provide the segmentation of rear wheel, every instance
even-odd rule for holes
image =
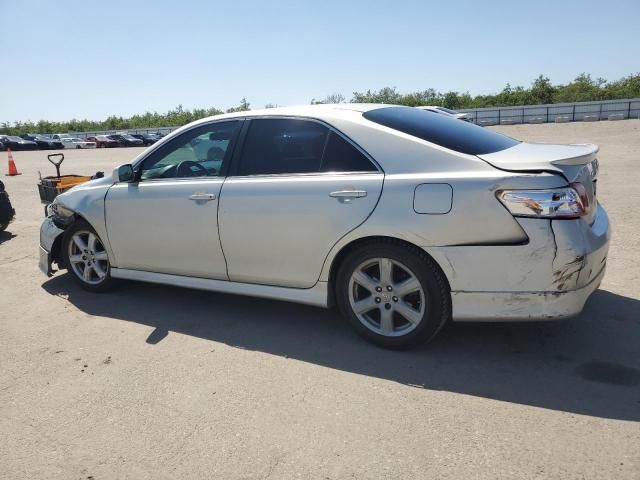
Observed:
[[[97,292],[109,290],[115,284],[111,276],[109,259],[104,244],[95,231],[85,220],[79,220],[66,230],[63,238],[62,249],[63,259],[68,271],[77,282],[86,290]]]
[[[426,253],[394,241],[388,240],[364,245],[353,252],[343,261],[336,279],[336,298],[339,309],[360,335],[376,344],[386,348],[404,349],[426,342],[434,337],[450,317],[451,303],[448,285],[440,269]]]

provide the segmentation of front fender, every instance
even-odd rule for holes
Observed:
[[[100,238],[110,258],[115,260],[115,256],[109,243],[105,219],[105,198],[109,189],[113,184],[112,177],[108,176],[81,184],[58,196],[56,202],[73,211],[77,216],[82,218],[92,226]],[[116,266],[113,260],[111,265]]]

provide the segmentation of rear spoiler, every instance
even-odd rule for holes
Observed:
[[[598,145],[592,144],[572,144],[572,146],[579,146],[584,147],[589,150],[578,156],[563,158],[556,160],[549,162],[554,165],[583,165],[591,162],[596,159],[596,156],[599,150]]]

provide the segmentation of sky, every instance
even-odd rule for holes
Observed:
[[[528,86],[542,72],[555,83],[566,83],[582,72],[612,80],[640,71],[640,0],[513,1],[297,0],[244,1],[188,0],[174,1],[0,0],[0,53],[0,121],[103,119],[110,115],[126,116],[147,111],[165,112],[181,103],[184,108],[233,107],[245,96],[254,109],[269,104],[285,105],[304,104],[337,91],[349,99],[354,92],[394,85],[401,93],[431,88],[483,94],[499,92],[506,84]]]

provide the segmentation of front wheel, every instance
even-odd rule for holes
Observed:
[[[428,341],[436,335],[450,317],[451,299],[448,284],[441,270],[425,252],[391,240],[365,244],[352,252],[343,262],[338,272],[335,289],[337,303],[341,312],[361,336],[382,347],[396,349],[405,349]]]
[[[109,290],[114,284],[114,280],[111,276],[109,258],[103,243],[93,228],[85,221],[79,220],[66,230],[63,238],[62,247],[63,258],[68,271],[81,287],[89,291],[98,292]]]

